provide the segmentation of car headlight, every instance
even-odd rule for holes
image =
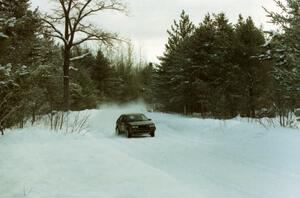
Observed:
[[[156,126],[154,124],[150,124],[149,127],[154,128]]]
[[[136,129],[140,128],[137,126],[131,126],[131,128]]]

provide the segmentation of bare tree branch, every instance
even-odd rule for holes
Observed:
[[[91,54],[89,51],[88,53],[86,53],[82,55],[74,57],[73,56],[70,60],[71,62],[75,61],[80,60]]]
[[[118,35],[107,32],[95,27],[91,24],[86,22],[87,18],[101,11],[106,10],[113,10],[121,12],[125,11],[125,7],[120,0],[55,0],[59,6],[55,11],[53,16],[46,16],[43,21],[48,25],[45,26],[46,30],[51,30],[50,33],[46,31],[46,35],[63,40],[64,44],[64,55],[63,53],[64,61],[63,68],[64,76],[63,80],[64,88],[64,104],[66,112],[69,108],[69,77],[70,63],[72,59],[71,54],[72,47],[77,46],[87,41],[99,41],[105,43],[103,44],[112,45],[112,42],[116,40],[121,41],[118,37]],[[57,25],[63,25],[63,31],[60,31]]]
[[[61,39],[66,45],[67,41],[63,35],[63,33],[55,27],[54,23],[51,22],[46,19],[42,19],[42,21],[46,23],[47,25],[44,26],[44,27],[49,29],[50,28],[58,35],[52,34],[47,34],[50,36],[55,37]]]
[[[77,19],[80,21],[81,21],[85,18],[92,15],[93,14],[102,10],[114,10],[122,12],[125,11],[125,7],[120,3],[118,1],[114,1],[112,0],[111,3],[112,4],[105,4],[105,2],[101,1],[96,4],[95,8],[88,10],[85,14],[84,12],[80,18]]]
[[[75,35],[76,30],[78,25],[81,21],[82,14],[87,7],[92,1],[93,0],[86,0],[88,1],[84,4],[83,4],[82,8],[78,7],[79,12],[78,15],[77,19],[75,19],[73,26],[73,28],[71,30],[71,41],[73,42]]]
[[[74,42],[72,46],[76,46],[81,44],[85,42],[86,41],[100,41],[106,44],[111,45],[112,45],[112,41],[117,40],[121,41],[118,37],[118,35],[117,34],[107,33],[109,32],[104,32],[100,30],[89,28],[91,29],[85,28],[84,29],[80,29],[76,31],[79,32],[80,32],[85,34],[86,36],[84,38],[80,39],[79,40]]]

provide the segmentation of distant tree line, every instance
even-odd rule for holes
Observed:
[[[175,21],[168,32],[169,36],[164,55],[160,57],[161,64],[155,68],[154,83],[154,101],[162,110],[187,114],[197,113],[204,117],[231,118],[239,115],[247,117],[281,116],[283,126],[284,120],[292,112],[299,108],[300,79],[299,70],[299,49],[300,43],[299,36],[300,28],[299,13],[300,5],[298,1],[287,1],[287,5],[276,1],[285,13],[281,14],[267,11],[274,24],[279,25],[280,32],[263,32],[262,28],[256,26],[251,17],[244,18],[240,15],[236,24],[230,23],[224,13],[216,14],[207,14],[202,22],[197,26],[192,23],[188,15],[183,10],[179,21]]]

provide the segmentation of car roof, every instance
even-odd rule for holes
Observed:
[[[124,116],[137,115],[145,115],[141,113],[129,113],[127,114],[123,114],[120,116]]]

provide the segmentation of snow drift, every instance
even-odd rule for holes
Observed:
[[[300,134],[298,130],[279,128],[266,129],[261,125],[240,120],[221,121],[209,119],[187,118],[182,116],[159,113],[149,113],[144,105],[131,105],[123,107],[108,105],[95,110],[87,111],[91,116],[88,125],[88,133],[80,134],[67,134],[50,131],[40,126],[9,131],[5,136],[0,138],[0,198],[18,197],[43,198],[91,198],[106,197],[119,198],[176,197],[226,198],[230,197],[245,198],[250,197],[265,198],[300,197]],[[114,135],[115,122],[120,113],[142,112],[154,120],[157,126],[157,134],[155,138],[142,137],[130,139]]]

